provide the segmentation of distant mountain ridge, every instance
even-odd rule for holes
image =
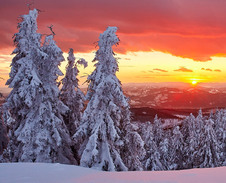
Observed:
[[[124,91],[126,96],[130,98],[130,103],[132,107],[146,107],[155,108],[178,109],[182,109],[215,108],[226,108],[226,85],[220,85],[223,87],[219,87],[219,85],[215,84],[216,87],[210,87],[210,85],[193,87],[185,84],[182,87],[182,83],[178,88],[175,83],[175,85],[170,87],[166,86],[161,87],[161,85],[133,85],[124,85]]]

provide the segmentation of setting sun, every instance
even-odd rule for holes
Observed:
[[[194,78],[190,79],[190,81],[191,85],[195,86],[199,83],[200,79]]]
[[[197,81],[193,80],[192,83],[192,85],[196,85],[197,83]]]

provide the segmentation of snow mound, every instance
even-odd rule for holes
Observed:
[[[133,172],[104,172],[92,169],[85,168],[71,165],[54,164],[40,163],[2,163],[0,166],[0,182],[3,183],[107,183],[171,183],[189,183],[193,182],[198,183],[225,183],[226,177],[226,167],[211,168],[201,169],[196,169],[176,171],[160,171],[150,172],[146,171],[140,172],[139,171]]]

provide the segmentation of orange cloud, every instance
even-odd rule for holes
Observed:
[[[208,71],[214,71],[212,69],[208,68],[204,70]]]
[[[218,72],[222,72],[220,71],[222,70],[218,69],[213,70],[209,68],[201,68],[201,70],[208,71],[213,72],[211,71]]]
[[[177,69],[173,71],[180,72],[193,72],[193,70],[188,69],[182,66],[178,69]]]

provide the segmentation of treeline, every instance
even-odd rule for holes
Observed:
[[[172,128],[168,129],[164,129],[162,124],[161,119],[155,118],[153,123],[148,122],[140,124],[140,133],[144,141],[145,147],[147,153],[144,162],[144,166],[146,170],[173,170],[195,168],[205,168],[222,166],[226,166],[226,110],[217,110],[214,114],[212,113],[208,116],[203,116],[201,109],[198,114],[196,118],[191,114],[183,120],[180,126],[176,126]]]

